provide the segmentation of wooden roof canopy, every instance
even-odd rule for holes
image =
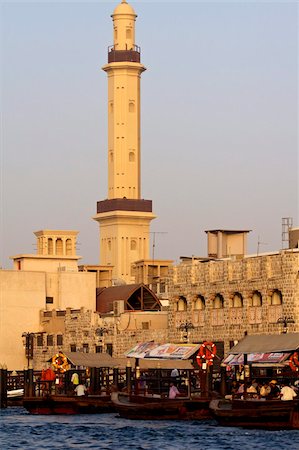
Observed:
[[[105,288],[98,288],[96,295],[96,311],[102,313],[108,313],[114,310],[113,306],[115,301],[124,301],[124,312],[145,311],[161,311],[161,304],[158,298],[153,291],[151,291],[145,284],[131,284],[129,285],[116,286]]]

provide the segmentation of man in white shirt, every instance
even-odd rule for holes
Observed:
[[[289,386],[288,386],[283,383],[281,385],[280,397],[281,395],[281,400],[285,401],[289,401],[294,399],[297,395],[295,391]]]
[[[75,388],[75,392],[77,396],[84,396],[86,391],[86,387],[84,385],[80,384]]]

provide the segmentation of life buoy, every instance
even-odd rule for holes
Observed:
[[[289,366],[290,366],[292,371],[299,371],[299,356],[298,352],[294,352],[291,356],[289,362]]]
[[[58,370],[62,372],[65,372],[67,369],[68,365],[68,361],[66,357],[63,353],[60,352],[58,353],[52,357],[52,364],[56,370]]]
[[[213,365],[213,361],[216,355],[217,351],[216,345],[212,342],[208,341],[204,341],[202,345],[201,345],[198,353],[196,357],[197,362],[200,367],[201,367],[203,363],[206,363],[208,367],[209,366]]]

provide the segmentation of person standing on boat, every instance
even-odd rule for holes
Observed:
[[[77,396],[84,396],[87,390],[85,385],[81,384],[78,384],[76,388],[75,387],[75,392]]]
[[[287,383],[282,382],[281,385],[280,396],[282,401],[289,401],[294,399],[297,395],[295,391],[289,386],[288,387]]]
[[[169,399],[175,399],[179,394],[180,396],[180,393],[176,386],[175,387],[174,383],[170,383],[169,395]]]
[[[72,385],[73,383],[73,388],[76,388],[79,384],[79,377],[78,373],[74,372],[72,375],[71,380]]]

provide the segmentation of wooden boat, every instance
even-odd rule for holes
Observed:
[[[12,390],[8,390],[7,393],[7,406],[22,406],[23,402],[24,389],[14,389]]]
[[[211,414],[209,408],[210,399],[207,398],[195,397],[191,399],[187,397],[178,397],[174,399],[164,398],[160,396],[142,395],[131,395],[118,392],[112,392],[111,397],[114,406],[120,417],[130,419],[157,420],[188,420],[211,419]]]
[[[106,413],[113,412],[114,410],[110,395],[69,396],[65,395],[49,395],[41,397],[25,397],[23,400],[23,407],[32,414],[47,415],[54,414],[83,414]]]
[[[210,402],[210,408],[213,416],[221,426],[234,426],[250,428],[285,429],[299,429],[299,400],[283,401],[279,399],[270,400],[250,399],[243,399],[223,400],[215,399]]]

